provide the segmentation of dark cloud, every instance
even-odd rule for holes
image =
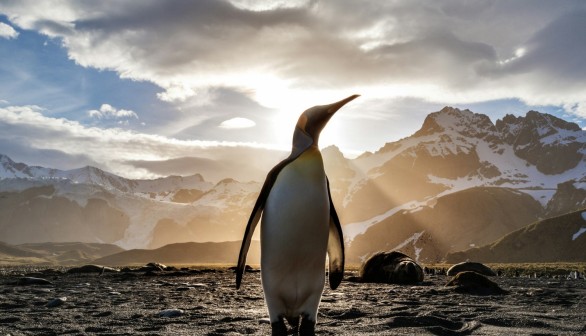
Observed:
[[[497,60],[496,53],[492,47],[483,43],[463,41],[450,32],[437,32],[421,39],[413,40],[408,42],[382,46],[372,51],[376,58],[383,58],[386,62],[384,68],[388,69],[387,76],[395,78],[400,75],[400,80],[408,82],[424,81],[449,84],[455,88],[472,84],[479,79],[479,70],[484,65],[494,64]]]
[[[526,73],[531,72],[540,73],[551,78],[555,78],[557,83],[563,83],[571,85],[577,83],[586,84],[586,68],[584,60],[586,60],[586,10],[580,10],[568,13],[558,18],[549,25],[534,35],[525,45],[526,55],[511,63],[506,71]]]
[[[500,98],[499,87],[510,85],[509,77],[532,70],[543,75],[524,85],[530,88],[509,92],[527,101],[556,77],[563,77],[569,85],[582,87],[586,65],[579,61],[584,53],[584,1],[465,1],[461,0],[392,2],[382,1],[314,1],[287,7],[273,6],[266,10],[246,9],[246,3],[234,5],[227,1],[173,1],[142,1],[117,3],[79,2],[61,4],[68,20],[31,10],[32,2],[8,2],[0,8],[16,23],[63,39],[71,57],[81,65],[114,70],[124,77],[152,81],[168,91],[161,98],[182,101],[191,96],[201,97],[202,91],[212,87],[231,87],[255,93],[267,89],[251,79],[257,74],[269,74],[287,82],[285,90],[337,90],[356,87],[370,88],[405,84],[422,86],[400,94],[436,99],[425,87],[442,87],[441,98],[451,91],[454,99],[481,100]],[[503,67],[503,62],[514,58],[520,48],[526,48],[526,56]],[[551,100],[562,103],[569,100],[558,92]],[[484,80],[491,80],[493,90],[484,84]]]
[[[362,135],[370,140],[369,149],[393,137],[394,131],[406,133],[395,120],[417,124],[415,119],[398,115],[415,112],[401,102],[417,102],[421,111],[430,112],[427,107],[439,101],[451,105],[510,99],[531,105],[558,105],[577,115],[586,116],[586,43],[586,1],[543,1],[539,0],[493,1],[460,0],[366,1],[340,0],[299,2],[277,5],[273,2],[265,9],[257,2],[249,9],[251,2],[159,0],[113,2],[77,1],[56,3],[6,0],[0,3],[0,10],[15,28],[35,30],[61,42],[71,59],[84,67],[113,70],[121,77],[154,83],[163,90],[157,96],[176,107],[172,111],[145,113],[132,107],[153,133],[164,134],[163,140],[143,134],[118,134],[114,131],[105,132],[109,151],[118,146],[131,153],[157,153],[151,161],[164,161],[184,156],[221,161],[222,151],[211,154],[198,144],[184,144],[193,139],[213,140],[215,147],[221,139],[240,143],[276,143],[274,136],[267,135],[274,125],[274,116],[282,109],[297,115],[305,108],[347,95],[360,92],[359,113],[350,105],[337,119],[346,122],[340,129]],[[35,129],[36,138],[62,137],[86,144],[98,161],[107,156],[94,144],[97,138],[88,128],[69,134],[71,128],[51,130],[53,126]],[[218,127],[222,121],[237,117],[253,120],[257,127],[227,131]],[[227,162],[239,162],[229,157],[244,157],[244,149],[232,145],[226,146]],[[153,173],[161,169],[171,172],[173,167],[142,162],[141,167]],[[176,138],[192,152],[174,145],[171,137]],[[379,140],[374,139],[369,127],[376,127]],[[283,131],[278,136],[290,142],[290,134]],[[121,109],[127,106],[105,100]],[[23,130],[31,133],[32,126],[28,125]]]

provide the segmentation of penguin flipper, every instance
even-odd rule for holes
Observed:
[[[278,164],[269,172],[258,197],[255,204],[247,224],[240,251],[236,271],[236,288],[239,289],[245,268],[246,258],[255,229],[259,221],[267,199],[280,171],[288,164],[300,155],[298,153],[296,156],[292,155]]]
[[[327,180],[328,198],[329,196],[330,210],[329,234],[327,250],[329,262],[329,283],[331,289],[336,289],[341,282],[344,274],[344,265],[345,261],[344,244],[343,234],[340,222],[336,211],[332,201],[329,184],[329,180]]]

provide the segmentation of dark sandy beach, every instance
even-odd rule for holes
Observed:
[[[242,290],[235,290],[233,272],[226,269],[195,269],[147,275],[142,272],[134,272],[73,274],[45,271],[41,268],[5,267],[0,269],[0,335],[208,335],[271,334],[258,273],[246,273]],[[318,335],[571,335],[586,334],[586,281],[582,279],[568,279],[564,277],[498,277],[493,279],[510,294],[484,296],[457,293],[454,288],[444,286],[451,277],[443,275],[427,275],[422,285],[408,286],[357,283],[344,280],[337,291],[325,289],[320,308],[317,329]],[[18,279],[26,274],[50,280],[53,285],[17,285]],[[52,300],[65,297],[64,301]]]

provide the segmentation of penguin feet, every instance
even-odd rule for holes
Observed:
[[[299,322],[300,320],[298,315],[297,317],[291,318],[287,318],[287,322],[288,322],[291,328],[291,330],[290,334],[297,335],[299,331]]]
[[[277,322],[271,323],[272,336],[286,336],[288,332],[287,333],[287,328],[285,324],[284,319],[281,315],[278,320]]]
[[[316,321],[312,321],[307,314],[303,314],[302,316],[301,323],[299,329],[299,336],[311,336],[315,335],[315,331]]]
[[[293,335],[306,336],[315,336],[315,331],[316,321],[312,321],[306,313],[301,316],[301,322],[299,325],[299,318],[287,319],[292,328],[292,329],[289,333],[283,316],[279,317],[278,321],[271,323],[272,336],[284,336],[289,334]]]

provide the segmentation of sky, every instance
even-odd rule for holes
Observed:
[[[522,116],[529,110],[545,112],[586,127],[586,1],[506,1],[386,1],[333,0],[329,1],[175,0],[73,1],[1,0],[0,5],[0,153],[27,164],[63,169],[92,165],[129,178],[143,178],[200,173],[209,181],[231,176],[241,180],[255,179],[288,153],[296,119],[308,107],[335,102],[353,94],[361,95],[338,112],[320,136],[320,147],[335,145],[349,158],[410,135],[419,129],[426,115],[448,105],[485,114],[495,121],[507,114]]]

